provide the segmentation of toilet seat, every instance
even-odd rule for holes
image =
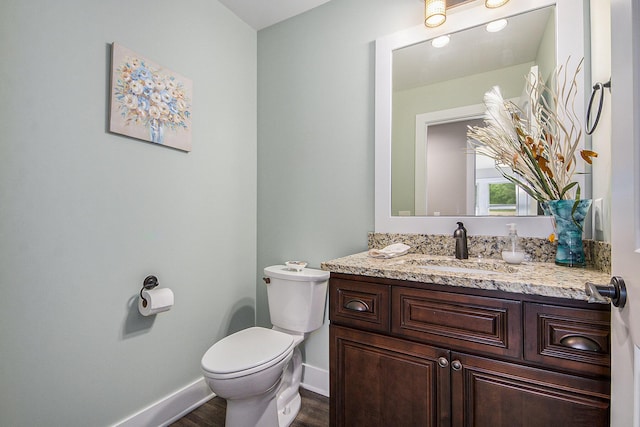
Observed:
[[[227,379],[245,376],[267,369],[291,355],[295,346],[293,337],[285,333],[261,327],[251,327],[228,336],[214,344],[205,354],[202,359],[202,367],[206,375],[216,379]]]

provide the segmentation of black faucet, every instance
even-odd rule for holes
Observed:
[[[454,231],[453,236],[455,239],[455,257],[458,259],[468,259],[467,233],[462,222],[457,222],[458,228]]]

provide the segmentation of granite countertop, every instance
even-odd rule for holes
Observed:
[[[610,274],[595,269],[562,267],[549,262],[527,262],[517,265],[508,264],[501,260],[484,258],[471,258],[467,260],[457,260],[453,257],[428,255],[412,253],[391,259],[377,259],[368,256],[368,251],[321,263],[321,269],[332,272],[368,276],[488,290],[497,290],[516,293],[582,300],[588,299],[585,293],[585,283],[609,284]]]

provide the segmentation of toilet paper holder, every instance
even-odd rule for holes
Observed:
[[[150,290],[158,286],[159,283],[157,277],[152,275],[150,275],[145,278],[143,282],[143,286],[140,291],[140,298],[142,299],[142,303],[143,307],[146,307],[148,303],[147,301],[142,294],[143,290]]]

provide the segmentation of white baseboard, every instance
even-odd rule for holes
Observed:
[[[215,396],[206,383],[203,377],[171,394],[133,415],[117,423],[112,427],[160,427],[167,426],[206,402]],[[329,371],[309,365],[303,363],[303,369],[301,387],[324,396],[329,396]]]
[[[158,401],[137,413],[115,424],[114,427],[153,427],[166,426],[180,418],[206,402],[215,396],[210,389],[203,378],[201,378],[181,389]]]
[[[301,387],[327,397],[329,396],[329,371],[303,363],[303,369]]]

